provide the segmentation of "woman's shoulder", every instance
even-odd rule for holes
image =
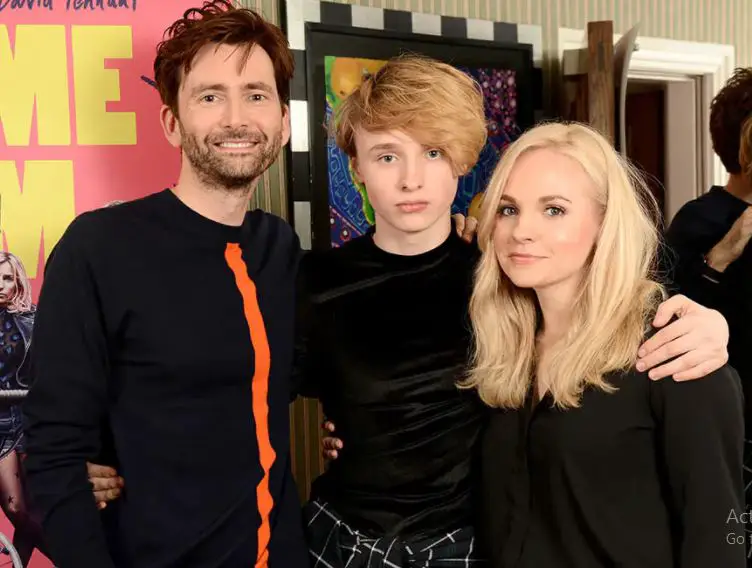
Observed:
[[[682,413],[686,412],[703,414],[717,411],[729,413],[736,409],[743,414],[744,398],[741,381],[737,371],[727,364],[698,378],[686,380],[677,380],[671,377],[654,380],[646,376],[645,380],[649,381],[651,403],[660,411],[670,407],[682,409]]]
[[[650,369],[639,371],[634,363],[628,368],[608,373],[606,381],[618,389],[627,386],[641,390],[647,389],[651,398],[662,398],[666,396],[678,396],[689,399],[693,398],[700,399],[705,396],[711,397],[720,394],[731,400],[738,398],[742,400],[743,394],[741,380],[736,370],[731,366],[726,364],[697,378],[677,380],[672,375],[658,379],[652,379],[649,375]],[[645,339],[654,336],[654,331],[646,334]]]

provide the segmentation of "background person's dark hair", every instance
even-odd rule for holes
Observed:
[[[752,114],[750,114],[743,125],[740,143],[740,149],[739,160],[741,168],[741,173],[747,178],[747,182],[752,185]]]
[[[741,167],[739,161],[740,141],[742,126],[747,118],[752,114],[752,67],[736,69],[732,76],[714,98],[710,110],[710,130],[713,148],[729,174],[741,174]]]
[[[204,3],[202,7],[186,10],[182,18],[173,23],[165,32],[163,41],[158,45],[154,66],[155,82],[163,103],[171,109],[174,115],[178,117],[177,100],[182,78],[189,73],[193,62],[198,52],[208,44],[237,46],[243,50],[241,65],[245,64],[255,46],[263,48],[269,56],[274,66],[276,85],[282,104],[287,104],[289,96],[289,85],[294,69],[294,60],[286,38],[280,29],[250,9],[234,7],[228,0],[214,0]]]

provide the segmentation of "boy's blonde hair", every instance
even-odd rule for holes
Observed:
[[[369,77],[336,108],[329,128],[338,145],[351,159],[356,158],[355,133],[360,128],[373,132],[399,130],[408,134],[425,146],[440,150],[450,162],[456,175],[463,175],[473,168],[486,142],[487,132],[482,93],[479,85],[468,75],[449,65],[424,56],[404,55],[390,60],[377,72]]]

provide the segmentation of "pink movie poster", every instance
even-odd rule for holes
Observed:
[[[76,215],[118,201],[141,197],[172,185],[178,174],[179,153],[165,142],[159,121],[160,99],[151,79],[155,48],[167,26],[201,0],[0,0],[0,251],[0,509],[0,566],[52,567],[45,555],[39,525],[28,509],[21,466],[24,458],[19,403],[31,381],[27,356],[30,350],[35,309],[47,256]]]

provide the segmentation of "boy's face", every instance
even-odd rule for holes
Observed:
[[[397,231],[405,233],[420,233],[445,220],[450,214],[451,206],[456,194],[458,180],[449,161],[439,150],[424,146],[408,134],[395,130],[374,132],[358,129],[355,134],[356,158],[354,165],[358,176],[365,186],[371,204],[375,213],[377,227],[387,225]]]

